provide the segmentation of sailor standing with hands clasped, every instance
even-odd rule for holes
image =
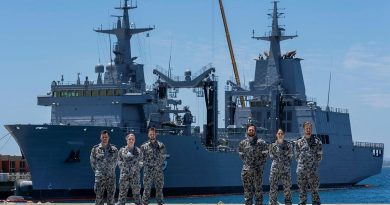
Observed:
[[[284,133],[282,129],[278,129],[276,136],[276,141],[270,145],[270,150],[269,155],[272,160],[272,162],[269,180],[270,185],[269,200],[269,205],[277,205],[278,182],[282,181],[283,185],[285,201],[285,205],[292,205],[291,189],[290,191],[291,185],[291,162],[293,155],[293,149],[292,144],[284,140]]]
[[[119,190],[118,201],[117,205],[125,205],[127,198],[128,190],[130,186],[132,190],[132,195],[134,199],[135,205],[141,205],[141,198],[140,191],[141,187],[140,178],[140,172],[142,165],[142,153],[140,149],[134,145],[135,143],[135,135],[131,133],[126,136],[127,146],[122,147],[119,151],[118,164],[120,169]]]

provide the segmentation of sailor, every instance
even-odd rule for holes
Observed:
[[[247,131],[245,139],[240,142],[239,147],[239,155],[243,162],[243,168],[242,166],[241,176],[243,184],[245,205],[252,205],[253,201],[253,196],[255,196],[255,205],[261,205],[263,200],[262,190],[262,186],[263,170],[268,154],[268,147],[265,141],[257,138],[256,133],[256,127],[252,124],[248,124]]]
[[[319,164],[322,158],[322,144],[320,140],[316,137],[312,135],[312,126],[311,122],[305,122],[303,125],[304,132],[304,136],[298,139],[295,143],[295,155],[297,162],[297,179],[298,185],[300,192],[300,200],[299,205],[305,205],[307,201],[307,193],[308,186],[309,184],[312,192],[312,205],[321,205],[320,198],[318,193],[319,183],[319,178],[318,174],[319,168]]]
[[[141,146],[141,151],[143,155],[144,174],[143,181],[144,188],[143,195],[143,204],[145,205],[149,204],[149,201],[152,184],[154,182],[155,187],[156,191],[156,196],[157,204],[159,205],[163,204],[163,188],[164,182],[163,165],[166,158],[166,148],[164,144],[156,139],[157,135],[156,134],[156,129],[152,126],[148,131],[149,140]]]
[[[113,145],[109,143],[109,135],[107,130],[102,130],[100,137],[101,143],[94,146],[91,151],[90,158],[90,162],[92,169],[95,174],[95,182],[94,189],[96,196],[96,200],[95,205],[103,205],[104,203],[103,198],[105,190],[107,193],[107,205],[114,205],[115,201],[114,196],[116,188],[115,175],[115,170],[117,163],[118,152],[117,148]]]
[[[291,184],[291,161],[293,154],[293,148],[291,144],[284,139],[284,133],[282,129],[278,129],[276,136],[276,141],[270,145],[269,155],[272,160],[272,162],[269,180],[270,184],[269,203],[271,205],[276,205],[278,204],[277,200],[278,184],[279,181],[282,181],[284,190],[285,205],[291,205],[292,203],[291,190],[290,192]]]
[[[141,187],[140,178],[140,172],[142,165],[142,154],[140,148],[134,146],[135,142],[135,136],[132,132],[125,137],[127,144],[127,146],[122,147],[119,151],[118,164],[120,169],[119,190],[118,201],[117,205],[125,205],[127,198],[128,190],[130,186],[132,190],[132,195],[134,199],[136,205],[141,205],[141,198],[140,191]]]

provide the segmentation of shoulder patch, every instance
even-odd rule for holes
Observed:
[[[117,147],[115,145],[111,144],[110,145],[112,149],[117,149]]]
[[[161,147],[165,147],[165,146],[162,142],[158,141],[158,145]]]

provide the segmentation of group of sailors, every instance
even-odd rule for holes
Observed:
[[[238,149],[239,155],[243,162],[241,177],[243,184],[245,205],[252,205],[255,198],[255,205],[263,205],[262,183],[264,167],[268,155],[272,160],[269,181],[270,185],[269,200],[269,205],[277,205],[277,193],[279,180],[283,182],[284,202],[287,205],[292,205],[291,186],[291,162],[294,155],[297,161],[297,181],[300,192],[299,199],[299,205],[306,205],[307,201],[307,192],[309,185],[312,193],[312,204],[317,205],[321,204],[318,192],[319,184],[319,179],[318,174],[319,164],[322,158],[322,145],[320,140],[312,135],[312,124],[308,122],[303,123],[304,136],[293,142],[289,142],[284,139],[284,133],[282,129],[277,130],[275,142],[269,145],[263,140],[256,136],[256,126],[252,124],[248,124],[245,138],[240,143]],[[108,131],[102,130],[100,137],[101,142],[92,148],[90,158],[91,166],[95,174],[95,182],[94,189],[96,196],[96,205],[104,205],[104,193],[106,190],[107,196],[107,204],[114,205],[115,201],[114,197],[116,189],[116,184],[115,169],[117,165],[120,168],[119,191],[117,204],[124,205],[127,199],[128,189],[131,187],[133,197],[136,205],[148,205],[150,196],[151,187],[154,182],[156,190],[156,199],[158,205],[163,205],[163,189],[164,181],[163,166],[166,156],[166,148],[164,144],[156,139],[156,129],[151,127],[148,131],[149,140],[142,144],[140,148],[135,146],[135,134],[127,134],[126,139],[127,145],[118,150],[115,146],[109,143],[109,136]],[[141,188],[140,175],[142,167],[144,172],[143,181],[144,189],[142,199],[140,192]]]
[[[119,190],[117,205],[122,205],[126,204],[129,187],[131,187],[132,192],[136,205],[145,205],[149,204],[150,193],[153,182],[155,186],[157,205],[163,205],[163,187],[164,183],[163,166],[166,156],[166,149],[164,144],[156,139],[157,136],[155,128],[150,128],[148,131],[149,140],[142,144],[141,148],[135,147],[135,134],[129,134],[125,137],[127,145],[118,150],[115,145],[109,144],[109,135],[107,130],[101,131],[100,140],[102,141],[91,149],[90,160],[91,166],[95,174],[95,180],[94,189],[96,196],[95,204],[100,205],[104,205],[104,192],[106,191],[108,205],[114,205],[115,201],[114,197],[116,189],[116,182],[115,169],[118,164],[120,169]],[[142,167],[144,175],[143,178],[144,189],[142,199],[140,192],[141,189],[140,174]]]
[[[297,161],[297,183],[300,191],[299,200],[299,205],[306,205],[307,201],[307,192],[309,185],[312,193],[312,204],[317,205],[321,204],[318,192],[319,184],[319,179],[318,174],[319,164],[322,158],[322,145],[320,140],[316,137],[312,135],[312,124],[308,122],[303,123],[304,136],[293,142],[287,142],[284,138],[284,133],[282,129],[277,130],[275,142],[269,145],[263,140],[256,137],[256,126],[252,124],[248,125],[245,139],[240,142],[239,147],[239,155],[243,162],[241,176],[243,184],[245,205],[252,205],[254,197],[256,205],[261,205],[263,202],[262,183],[264,167],[268,155],[272,161],[269,179],[270,186],[269,201],[269,205],[277,205],[277,193],[279,181],[282,181],[285,200],[284,203],[287,205],[292,205],[291,189],[291,162],[294,155]]]

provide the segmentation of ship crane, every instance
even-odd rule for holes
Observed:
[[[217,82],[214,75],[215,71],[215,67],[205,67],[202,69],[202,73],[196,76],[192,76],[190,71],[185,71],[185,78],[182,80],[176,77],[169,76],[169,72],[166,72],[161,69],[154,69],[152,73],[159,77],[160,82],[159,97],[163,99],[167,97],[167,90],[169,89],[196,88],[203,89],[206,108],[206,123],[204,129],[205,139],[205,143],[206,147],[211,148],[216,148],[217,144],[217,137],[218,115],[217,87]],[[187,124],[187,125],[185,133],[190,133],[191,126],[191,122]]]
[[[229,31],[225,14],[222,0],[219,0],[219,3],[222,17],[224,25],[226,37],[229,49],[231,59],[234,73],[236,81],[236,85],[239,87],[241,87],[240,78],[239,80],[239,75],[236,63],[234,54],[230,37]],[[240,100],[242,108],[243,107],[245,107],[245,101],[243,96],[240,96]]]

